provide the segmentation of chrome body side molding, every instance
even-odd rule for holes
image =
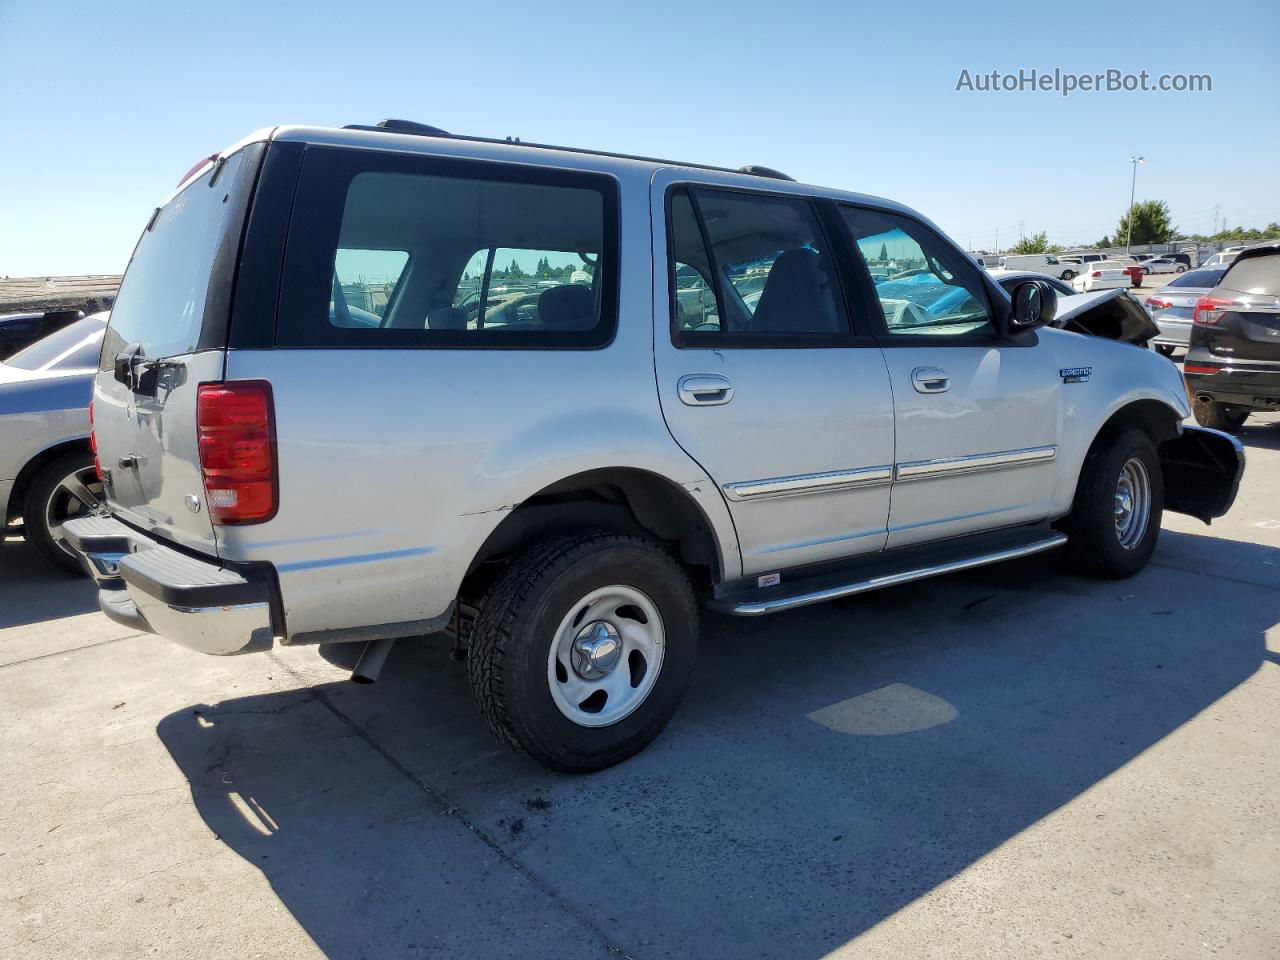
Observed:
[[[893,477],[893,469],[890,464],[846,470],[790,476],[726,484],[723,488],[728,500],[743,501],[813,493],[821,493],[860,487],[868,487],[889,483]]]
[[[894,480],[901,481],[918,480],[1045,463],[1055,459],[1057,450],[1056,444],[1015,450],[956,457],[897,463]]]

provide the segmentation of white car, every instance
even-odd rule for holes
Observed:
[[[1141,265],[1144,274],[1182,273],[1187,270],[1186,265],[1177,260],[1161,257],[1145,261]]]
[[[1105,260],[1086,265],[1084,271],[1071,280],[1073,288],[1079,292],[1089,292],[1106,289],[1127,288],[1131,287],[1131,278],[1125,270],[1125,264],[1111,260]]]
[[[1020,254],[1001,256],[998,261],[998,269],[1012,271],[1036,273],[1064,280],[1071,280],[1079,271],[1078,265],[1070,262],[1063,262],[1056,256],[1049,254]]]
[[[1215,254],[1206,260],[1199,268],[1204,269],[1223,268],[1230,265],[1236,257],[1236,252],[1226,251],[1215,253]]]
[[[391,120],[378,128],[279,127],[253,135],[189,175],[137,244],[110,318],[94,389],[93,434],[111,516],[67,521],[67,536],[97,580],[106,615],[203,653],[222,655],[311,643],[367,642],[355,677],[371,682],[394,642],[431,643],[451,631],[481,713],[498,736],[554,770],[585,772],[625,760],[659,735],[694,678],[700,602],[727,615],[755,617],[1061,547],[1081,571],[1112,578],[1136,574],[1152,558],[1165,509],[1212,520],[1232,506],[1244,462],[1237,440],[1183,423],[1191,411],[1179,370],[1143,345],[1157,330],[1140,305],[1118,290],[1094,294],[1099,308],[1055,330],[1056,294],[1045,280],[1015,284],[1011,297],[927,219],[899,203],[795,182],[772,171],[725,169],[470,137]],[[495,323],[459,304],[541,270],[566,279],[585,265],[591,282],[551,285]],[[336,323],[369,278],[392,292],[376,327]],[[707,308],[690,321],[690,269],[708,288]],[[803,638],[808,653],[833,640],[821,629]],[[869,268],[890,263],[893,276],[875,284]]]

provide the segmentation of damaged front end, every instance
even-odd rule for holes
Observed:
[[[1051,326],[1066,330],[1142,346],[1155,337],[1160,330],[1143,307],[1123,289],[1107,290],[1061,297],[1057,301],[1057,314]]]
[[[1216,430],[1195,426],[1183,426],[1181,434],[1159,446],[1164,484],[1164,509],[1193,516],[1207,524],[1213,519],[1224,515],[1234,503],[1245,466],[1245,453],[1242,444],[1236,438]]]

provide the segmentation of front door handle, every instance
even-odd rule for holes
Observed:
[[[733,386],[727,377],[714,374],[691,374],[680,377],[677,386],[680,400],[687,405],[720,405],[728,403],[733,398]]]
[[[942,368],[929,366],[915,368],[911,373],[912,385],[916,391],[922,393],[939,393],[946,392],[950,386],[950,378]]]

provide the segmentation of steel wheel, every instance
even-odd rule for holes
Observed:
[[[66,543],[62,527],[66,521],[77,517],[91,515],[103,515],[105,511],[103,487],[92,465],[75,470],[63,478],[52,490],[46,500],[43,511],[44,522],[50,538],[58,548],[72,558],[77,557],[73,549]]]
[[[603,727],[616,723],[636,711],[653,689],[662,667],[666,641],[662,619],[654,602],[640,590],[624,585],[609,585],[592,591],[572,606],[555,633],[547,660],[547,678],[554,702],[564,716],[582,727]]]
[[[1126,461],[1120,472],[1115,492],[1115,523],[1117,539],[1122,547],[1131,551],[1142,541],[1147,531],[1151,507],[1151,486],[1147,468],[1141,460],[1135,457]]]

